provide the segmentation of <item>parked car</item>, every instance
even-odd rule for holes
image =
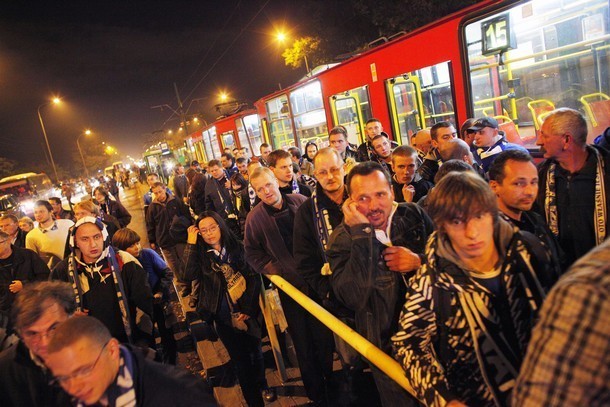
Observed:
[[[0,216],[7,214],[12,214],[20,218],[30,214],[26,214],[24,210],[18,200],[13,194],[8,194],[0,196]]]

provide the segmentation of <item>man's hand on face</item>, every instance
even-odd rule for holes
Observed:
[[[402,192],[405,202],[412,202],[415,194],[415,189],[413,185],[404,185],[402,188]]]
[[[350,198],[349,198],[343,203],[342,209],[344,216],[344,221],[347,226],[352,227],[359,224],[365,224],[370,223],[366,217],[358,209],[357,203]]]

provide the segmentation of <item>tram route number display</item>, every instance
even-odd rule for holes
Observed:
[[[513,39],[511,41],[510,18],[508,13],[482,23],[481,25],[482,35],[482,54],[487,55],[501,53],[513,48],[514,48]]]

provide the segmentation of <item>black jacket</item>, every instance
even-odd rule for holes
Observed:
[[[167,195],[167,200],[163,203],[154,200],[149,206],[146,215],[146,222],[147,234],[149,242],[157,245],[164,249],[174,247],[177,243],[181,243],[171,237],[170,230],[174,217],[183,217],[191,219],[190,212],[184,203],[171,195]]]
[[[136,407],[161,407],[172,406],[177,407],[204,406],[216,406],[217,404],[204,380],[176,367],[155,362],[148,359],[139,351],[129,346],[124,346],[133,355],[134,367],[133,377],[136,396]]]
[[[363,224],[350,227],[342,223],[332,234],[327,254],[332,272],[331,279],[331,286],[339,301],[356,314],[356,330],[375,345],[390,354],[390,336],[396,331],[400,309],[404,300],[405,284],[400,273],[388,270],[382,256],[382,251],[387,247],[376,239],[374,230],[370,224]],[[428,215],[418,206],[412,203],[403,203],[398,205],[391,222],[391,240],[393,245],[408,248],[423,257],[426,242],[434,227]]]
[[[215,261],[205,253],[205,247],[200,238],[197,244],[187,244],[184,253],[184,274],[183,279],[187,281],[200,280],[197,310],[202,319],[209,322],[218,312],[222,296],[227,293],[227,285],[226,281],[219,271],[213,270],[220,268],[221,264]],[[244,259],[242,264],[236,268],[246,280],[246,290],[237,302],[240,311],[255,320],[260,316],[259,298],[261,283],[260,275],[254,272]],[[247,333],[260,337],[260,325],[257,332],[253,332],[249,329]]]
[[[21,341],[0,354],[0,386],[1,404],[5,407],[24,407],[71,406],[71,397],[62,390],[58,385],[50,386],[49,382],[52,378],[49,371],[40,367],[31,359],[29,349]]]
[[[152,291],[148,283],[148,276],[141,266],[134,261],[131,261],[123,264],[121,271],[121,276],[129,309],[134,336],[134,341],[145,340],[149,339],[144,332],[140,332],[137,328],[137,307],[149,317],[153,316],[153,300]],[[100,283],[96,285],[92,285],[90,290],[82,296],[82,307],[89,310],[89,315],[96,317],[105,324],[113,336],[122,342],[128,342],[122,320],[114,284],[110,278],[110,283]],[[51,279],[72,283],[68,271],[68,258],[57,264],[51,275]]]
[[[422,178],[417,181],[412,181],[409,185],[414,185],[415,191],[412,202],[416,203],[422,198],[428,194],[429,190],[435,187],[433,183]],[[400,203],[405,202],[404,197],[402,191],[404,184],[399,184],[395,179],[395,177],[392,177],[392,186],[394,193],[394,200]]]
[[[111,199],[107,199],[105,203],[100,205],[103,211],[107,214],[112,216],[117,219],[119,223],[121,228],[126,227],[131,221],[132,216],[130,214],[127,210],[121,203]],[[103,210],[105,204],[107,210]]]
[[[224,185],[228,178],[224,178],[219,181],[213,178],[212,178],[207,181],[205,188],[205,209],[209,211],[213,211],[220,215],[224,220],[228,219],[228,215],[234,213],[233,205],[231,199],[230,192]]]
[[[293,246],[293,256],[297,265],[297,270],[316,294],[318,299],[324,306],[337,315],[342,316],[350,316],[353,314],[336,301],[335,296],[331,289],[330,276],[322,275],[321,270],[326,261],[325,253],[319,238],[318,226],[314,212],[314,203],[313,198],[309,198],[299,207],[295,215],[294,228],[294,241],[299,243]],[[320,207],[324,207],[328,212],[329,222],[334,231],[341,224],[343,217],[341,206],[332,201],[323,191],[318,184],[316,193]]]
[[[4,268],[0,267],[0,312],[4,312],[8,313],[15,298],[15,295],[9,291],[9,286],[13,280],[20,280],[24,285],[36,281],[44,281],[48,279],[49,273],[49,269],[38,254],[28,249],[21,248],[11,245],[12,253],[12,265]]]
[[[13,246],[21,248],[25,248],[25,243],[27,232],[24,231],[20,229],[18,229],[15,242],[14,241]]]

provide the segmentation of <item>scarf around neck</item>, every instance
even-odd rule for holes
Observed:
[[[595,155],[596,163],[595,190],[594,226],[595,228],[596,244],[599,245],[605,240],[607,234],[606,227],[606,215],[607,217],[604,165],[603,159],[599,151],[595,148],[587,147],[587,149],[590,153]],[[553,162],[549,165],[547,172],[544,206],[547,223],[551,231],[556,237],[559,236],[559,230],[558,213],[556,197],[556,182],[555,177],[556,167],[557,163]]]

